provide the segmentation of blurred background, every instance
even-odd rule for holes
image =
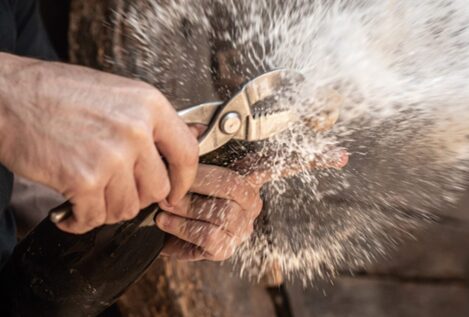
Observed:
[[[157,260],[147,274],[130,289],[104,316],[167,316],[176,317],[209,316],[294,317],[342,317],[346,316],[361,317],[410,317],[469,316],[469,192],[461,202],[457,209],[441,210],[442,220],[417,233],[410,241],[390,252],[388,256],[374,265],[351,272],[345,272],[333,281],[318,282],[314,287],[305,288],[299,283],[291,282],[283,283],[281,279],[265,280],[259,284],[248,282],[231,273],[230,266],[211,263],[197,263],[183,264]],[[86,11],[72,11],[70,1],[41,0],[41,9],[50,38],[62,60],[69,61],[69,43],[77,40],[69,33],[70,21],[80,21],[82,30],[91,29],[92,25],[86,26],[87,19],[82,16]],[[73,48],[85,50],[90,43],[83,42]]]

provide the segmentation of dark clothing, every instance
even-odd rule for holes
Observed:
[[[57,58],[49,42],[40,18],[37,1],[32,0],[0,0],[0,51],[11,53],[18,55],[50,60]],[[6,169],[0,165],[0,267],[4,264],[5,260],[13,248],[15,241],[15,224],[11,213],[5,210],[9,202],[11,195],[13,180],[13,175]]]
[[[44,59],[56,59],[56,55],[50,44],[39,14],[37,1],[33,0],[0,0],[0,51],[13,53],[18,55]]]

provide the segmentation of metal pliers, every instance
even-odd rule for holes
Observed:
[[[194,106],[178,112],[179,116],[188,124],[200,124],[208,127],[199,140],[199,155],[202,156],[219,148],[232,140],[237,140],[253,142],[263,140],[273,136],[289,128],[296,120],[289,101],[288,95],[304,79],[300,72],[287,69],[280,69],[265,73],[253,79],[243,86],[237,94],[227,102],[210,102]],[[51,211],[50,216],[51,222],[58,223],[72,215],[72,209],[70,204],[65,204]]]
[[[285,69],[281,69],[265,73],[248,82],[234,97],[227,102],[210,102],[195,106],[178,112],[181,118],[188,124],[201,124],[209,127],[199,140],[199,148],[200,156],[209,153],[224,145],[231,140],[256,141],[263,140],[281,132],[291,126],[294,117],[291,107],[286,103],[288,99],[285,95],[294,85],[303,80],[302,75],[296,71]]]

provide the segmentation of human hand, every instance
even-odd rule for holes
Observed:
[[[238,245],[250,237],[253,230],[254,222],[262,208],[262,201],[259,194],[259,187],[254,184],[250,183],[248,179],[229,169],[216,166],[200,164],[195,181],[187,195],[177,204],[170,206],[161,202],[160,207],[163,211],[156,217],[156,223],[160,229],[172,235],[162,251],[162,255],[172,256],[180,260],[188,260],[192,261],[206,259],[216,261],[221,261],[230,257]]]
[[[155,202],[167,201],[171,204],[176,204],[184,197],[195,177],[198,163],[198,141],[162,94],[153,87],[145,83],[81,67],[17,57],[7,54],[0,54],[0,162],[16,174],[45,185],[63,194],[73,205],[73,216],[57,225],[63,230],[74,233],[83,233],[104,224],[111,224],[133,218],[139,210]]]
[[[160,229],[172,235],[167,242],[161,254],[180,260],[193,261],[203,260],[222,261],[232,256],[238,246],[249,238],[253,232],[254,222],[262,210],[262,201],[259,194],[260,188],[274,177],[268,165],[260,167],[244,176],[225,168],[207,165],[199,165],[197,176],[189,194],[176,205],[170,206],[164,203],[159,204],[163,211],[157,216],[156,223]],[[330,161],[312,162],[308,168],[341,168],[348,163],[348,155],[343,151],[339,151]],[[301,172],[304,166],[292,164],[281,173],[280,177],[289,177]],[[247,157],[240,163],[245,166],[250,164],[255,157]]]

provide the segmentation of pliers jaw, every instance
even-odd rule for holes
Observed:
[[[232,140],[237,140],[253,142],[263,140],[279,133],[290,127],[296,120],[287,97],[285,93],[290,91],[305,79],[299,72],[286,69],[280,69],[263,74],[250,81],[231,99],[227,103],[213,102],[200,105],[179,112],[179,114],[187,124],[197,123],[207,125],[207,130],[199,140],[199,154],[203,155],[215,150]]]

